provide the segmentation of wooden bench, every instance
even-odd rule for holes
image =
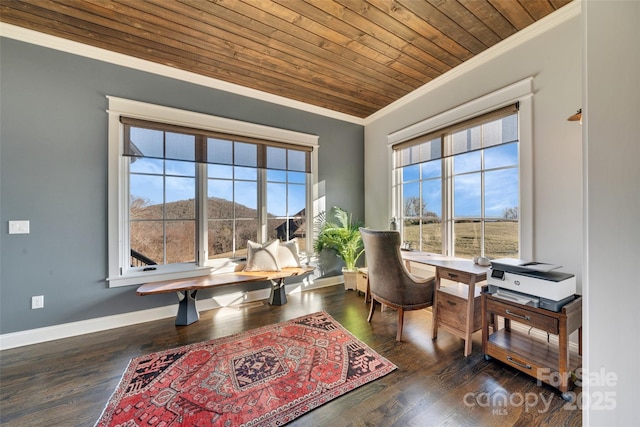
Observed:
[[[280,271],[241,271],[230,273],[215,274],[187,279],[172,280],[143,284],[137,290],[137,295],[150,295],[177,292],[179,304],[175,325],[186,326],[199,320],[199,313],[196,307],[196,295],[198,290],[203,289],[249,282],[270,281],[272,285],[269,300],[269,305],[282,305],[287,302],[284,286],[284,279],[290,277],[309,273],[313,271],[314,267],[295,267],[291,268],[284,268]]]

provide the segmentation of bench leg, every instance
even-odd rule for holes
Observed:
[[[285,291],[284,278],[276,280],[271,280],[272,285],[271,287],[271,291],[269,299],[269,304],[279,306],[283,305],[287,303],[287,299]]]
[[[196,305],[196,298],[197,290],[193,290],[194,291],[177,292],[179,300],[179,306],[175,324],[178,326],[184,326],[189,325],[199,320],[199,314]]]

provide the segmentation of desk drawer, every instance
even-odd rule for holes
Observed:
[[[437,309],[438,323],[443,324],[462,332],[466,330],[467,299],[452,294],[440,288],[437,295]],[[473,332],[482,328],[481,318],[481,311],[480,298],[479,296],[474,299],[474,309]]]
[[[541,380],[546,373],[548,377],[549,368],[545,366],[540,366],[535,362],[528,358],[504,348],[497,346],[489,341],[487,351],[488,355],[533,377]]]
[[[455,270],[450,270],[444,267],[439,267],[440,278],[462,283],[469,284],[471,280],[471,274],[469,273],[459,271]]]
[[[517,306],[498,302],[488,299],[487,302],[487,311],[491,312],[498,316],[508,319],[536,328],[540,329],[555,335],[559,334],[559,326],[558,319],[527,309],[520,305]]]

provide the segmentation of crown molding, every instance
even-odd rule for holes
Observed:
[[[520,46],[534,38],[581,14],[581,0],[573,0],[573,1],[520,31],[475,56],[422,86],[389,105],[367,117],[364,121],[365,126],[399,109],[424,96],[430,92],[483,65],[492,61],[501,55]]]
[[[10,24],[0,22],[0,36],[100,61],[195,84],[202,86],[251,98],[290,108],[360,125],[364,125],[364,119],[335,111],[250,88],[156,63],[100,48],[54,36]]]
[[[246,87],[148,61],[31,30],[10,24],[0,22],[0,36],[97,60],[163,76],[279,105],[331,118],[364,126],[408,104],[441,86],[515,48],[570,19],[580,15],[582,0],[573,1],[547,16],[486,50],[364,119]]]

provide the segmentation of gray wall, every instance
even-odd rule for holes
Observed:
[[[640,286],[638,282],[638,260],[640,256],[640,53],[640,1],[613,1],[605,2],[588,0],[584,4],[583,26],[586,33],[583,68],[585,117],[583,131],[585,146],[585,260],[584,275],[587,280],[586,305],[584,315],[586,324],[585,345],[586,350],[585,365],[591,379],[587,389],[591,404],[585,414],[585,425],[600,426],[636,426],[640,424],[638,413],[638,386],[640,379],[638,364],[640,349]]]
[[[326,196],[326,206],[338,205],[354,213],[354,217],[364,218],[363,169],[363,126],[329,118],[180,81],[5,38],[0,38],[0,201],[2,229],[0,235],[0,333],[4,334],[144,309],[176,303],[176,296],[137,297],[134,287],[108,288],[105,281],[107,274],[107,101],[105,95],[109,95],[204,113],[296,131],[319,135],[319,180]],[[31,233],[27,235],[8,235],[8,220],[30,220]],[[30,310],[32,295],[45,295],[45,309]],[[222,288],[215,292],[226,292],[230,289]]]
[[[390,177],[379,171],[388,169],[387,135],[498,90],[511,84],[532,76],[534,93],[532,98],[533,118],[532,165],[533,169],[532,196],[533,213],[532,224],[533,242],[524,242],[532,247],[533,257],[538,261],[562,265],[563,270],[577,275],[579,293],[581,291],[582,253],[582,161],[581,128],[577,122],[569,122],[565,119],[581,107],[581,41],[579,10],[569,15],[567,20],[511,49],[502,51],[490,60],[459,74],[433,89],[413,98],[411,102],[367,124],[365,131],[365,213],[367,223],[377,227],[386,227],[389,221]],[[575,3],[562,8],[576,8]]]

